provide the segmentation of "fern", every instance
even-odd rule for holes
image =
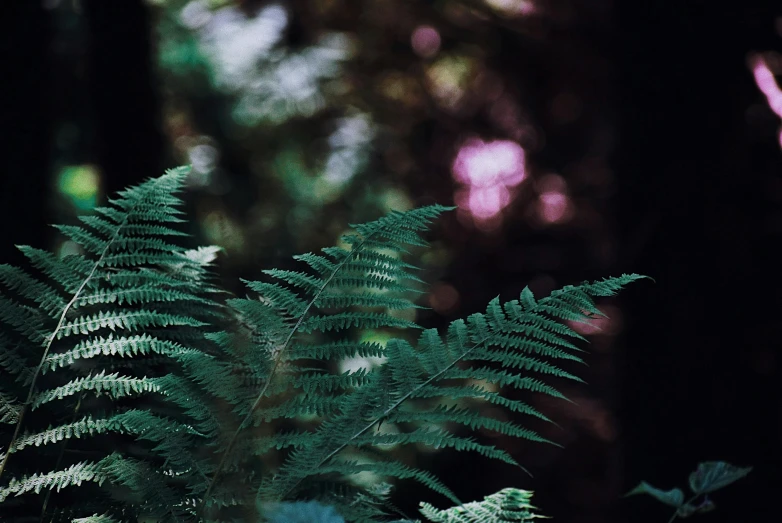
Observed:
[[[20,247],[36,272],[0,265],[0,367],[3,377],[0,392],[1,445],[0,500],[18,519],[95,522],[134,521],[140,516],[161,521],[227,521],[315,511],[330,520],[381,521],[398,510],[389,502],[390,484],[364,485],[355,478],[368,474],[388,480],[412,479],[462,505],[442,479],[380,450],[411,444],[473,452],[523,470],[507,451],[482,443],[469,433],[486,430],[534,442],[549,442],[517,421],[519,415],[548,419],[532,406],[504,395],[511,388],[564,399],[550,380],[581,380],[561,367],[563,362],[582,362],[577,342],[585,341],[566,324],[602,315],[592,299],[611,295],[642,276],[630,275],[564,288],[538,301],[527,288],[516,301],[492,300],[485,311],[451,323],[444,335],[412,322],[415,296],[422,292],[416,266],[405,260],[413,250],[428,245],[422,237],[434,219],[451,208],[435,205],[389,215],[352,228],[339,246],[294,257],[302,270],[266,269],[264,281],[244,281],[252,296],[224,299],[207,272],[218,251],[214,247],[186,250],[177,194],[188,170],[181,168],[127,190],[75,226],[59,226],[58,230],[82,248],[83,254],[59,258],[39,249]],[[435,521],[471,521],[459,515],[493,514],[497,521],[527,521],[526,493],[507,489],[483,502],[440,513],[425,505],[422,513]],[[338,361],[355,357],[378,357],[376,368],[337,372]],[[384,345],[360,341],[360,333],[373,328],[399,333]],[[479,408],[487,403],[508,411],[505,419],[485,415]],[[81,486],[82,497],[59,498],[56,492]]]
[[[483,502],[474,502],[444,510],[438,510],[428,503],[421,503],[421,513],[434,523],[507,523],[530,522],[535,519],[545,517],[534,513],[535,507],[530,504],[532,493],[528,491],[512,488],[506,488],[495,494],[486,497]]]
[[[83,253],[59,259],[39,249],[20,247],[40,276],[6,265],[0,266],[0,315],[6,331],[0,342],[0,364],[3,370],[2,421],[13,423],[13,431],[4,437],[5,452],[0,467],[0,475],[13,466],[15,478],[0,489],[0,498],[48,489],[59,489],[91,481],[102,484],[108,480],[126,486],[147,512],[159,514],[163,520],[185,520],[193,513],[186,500],[204,490],[210,467],[197,450],[215,436],[218,425],[216,412],[209,414],[209,402],[201,401],[197,417],[178,407],[184,400],[169,384],[178,376],[193,382],[197,377],[188,361],[196,361],[204,368],[215,368],[214,348],[205,337],[207,322],[220,312],[204,270],[211,258],[172,242],[184,235],[168,225],[181,222],[177,193],[187,170],[178,169],[122,192],[108,207],[96,209],[95,215],[81,217],[82,226],[59,226],[59,230],[82,248]],[[108,433],[131,434],[141,442],[153,442],[139,448],[106,448],[107,439],[98,437]],[[25,456],[33,446],[37,456],[48,456],[51,470],[25,475]],[[37,509],[28,503],[18,517],[39,509],[41,519],[46,519],[48,496]],[[71,464],[69,456],[87,453],[96,458]],[[148,495],[151,484],[161,488],[152,499]],[[111,518],[117,508],[92,518]],[[163,363],[149,356],[165,356]],[[176,342],[187,337],[187,347]],[[176,475],[178,486],[168,479]]]

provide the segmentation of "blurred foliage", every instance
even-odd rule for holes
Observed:
[[[547,63],[559,42],[546,42],[545,51],[528,49],[527,56],[515,55],[517,41],[542,41],[560,24],[602,22],[601,2],[590,7],[570,6],[568,11],[520,0],[410,2],[321,0],[252,1],[148,0],[154,12],[160,77],[165,95],[165,126],[178,161],[194,164],[192,184],[215,196],[198,209],[209,240],[225,246],[238,266],[281,251],[309,250],[339,237],[346,222],[356,222],[374,214],[436,201],[444,204],[458,200],[462,225],[490,232],[526,207],[523,219],[540,228],[560,224],[574,217],[568,182],[560,176],[553,190],[540,168],[580,170],[589,187],[607,183],[605,131],[585,155],[577,145],[569,152],[557,151],[557,166],[533,157],[544,150],[550,126],[553,139],[563,130],[594,142],[595,116],[601,106],[587,109],[578,90],[594,89],[606,67],[591,69],[592,86],[575,84],[574,79],[586,71],[572,70],[560,79],[546,68],[567,69],[572,62],[595,63],[588,47],[568,50],[560,65],[528,63],[535,58]],[[527,153],[518,169],[529,175],[525,187],[493,186],[492,153],[480,161],[470,183],[489,187],[472,193],[469,186],[453,187],[451,165],[463,145],[481,143],[480,138],[518,144]],[[521,78],[517,69],[527,63],[540,78]],[[547,109],[541,114],[530,105],[536,97]],[[288,237],[296,238],[296,245],[284,245]],[[496,142],[486,141],[487,152]]]
[[[418,312],[421,323],[429,326],[484,305],[487,289],[500,287],[508,297],[529,284],[536,293],[548,293],[568,268],[603,273],[612,260],[611,232],[599,210],[612,193],[612,171],[606,166],[613,147],[610,68],[593,38],[609,25],[608,1],[448,0],[279,0],[145,0],[153,32],[163,127],[172,153],[166,164],[192,163],[189,181],[198,234],[227,251],[219,260],[224,286],[238,293],[238,276],[252,277],[265,267],[290,268],[290,253],[312,251],[337,242],[349,223],[358,223],[384,213],[430,203],[459,205],[458,220],[443,220],[441,237],[423,257],[424,279],[436,282],[421,302],[435,310]],[[79,57],[85,53],[84,20],[77,3],[60,1],[54,11],[60,32],[58,58],[79,72]],[[91,130],[89,117],[75,113],[61,124],[61,172],[86,172],[91,161],[72,152],[88,147]],[[82,175],[58,186],[69,211],[75,210],[77,194],[86,194],[87,178]],[[386,331],[363,332],[364,340],[385,343]],[[503,261],[501,266],[482,267],[487,253]],[[343,361],[346,368],[374,365],[375,361]],[[523,459],[545,461],[552,457],[537,451]],[[512,445],[509,440],[487,433],[498,445]],[[104,185],[99,178],[94,185],[98,201]]]

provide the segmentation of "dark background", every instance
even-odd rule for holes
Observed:
[[[591,137],[608,131],[611,145],[601,153],[614,178],[597,194],[583,193],[601,226],[590,228],[575,223],[551,233],[524,224],[524,199],[509,210],[502,231],[485,235],[448,217],[436,234],[443,238],[452,260],[441,270],[440,280],[459,290],[459,306],[450,313],[423,318],[435,326],[478,309],[499,292],[506,298],[527,284],[543,293],[558,285],[625,272],[648,274],[657,281],[636,284],[612,304],[621,312],[622,328],[608,348],[589,357],[588,392],[577,391],[586,415],[563,410],[554,417],[565,429],[552,434],[566,449],[519,449],[522,463],[529,454],[535,478],[515,485],[535,490],[537,507],[560,522],[665,522],[670,513],[647,498],[618,499],[642,479],[662,488],[685,487],[687,475],[700,460],[723,460],[755,469],[746,479],[715,495],[718,511],[699,517],[706,521],[779,522],[778,497],[782,487],[781,377],[782,301],[779,248],[782,219],[782,157],[777,139],[778,119],[766,106],[746,64],[749,52],[782,49],[774,24],[782,9],[777,2],[736,2],[724,5],[701,1],[595,2],[598,8],[564,0],[551,6],[576,15],[562,19],[553,16],[532,31],[519,31],[510,20],[486,15],[479,28],[462,36],[479,42],[490,33],[497,50],[485,58],[502,76],[548,139],[529,156],[541,170],[562,170],[589,147]],[[68,154],[70,163],[91,162],[103,173],[101,190],[106,195],[179,163],[163,130],[162,95],[153,58],[154,10],[140,1],[80,1],[82,24],[64,39],[53,10],[36,1],[7,1],[0,16],[0,126],[2,259],[20,263],[13,244],[51,245],[55,237],[46,225],[61,219],[61,208],[54,203],[53,165]],[[415,162],[432,176],[407,176],[394,182],[407,189],[416,204],[453,201],[445,151],[466,125],[493,137],[503,134],[479,116],[440,115],[431,106],[407,136]],[[479,479],[484,471],[477,462],[451,455],[432,462],[466,500],[479,498],[508,483],[500,475]],[[546,110],[564,84],[579,95],[587,121],[563,130],[555,126]],[[222,159],[237,191],[251,180],[242,169],[243,159],[227,146]],[[64,150],[57,147],[57,124],[67,118],[80,124],[82,137]],[[311,20],[305,2],[292,2],[295,22],[292,38],[306,38]],[[356,4],[337,21],[344,27],[368,22],[356,13],[373,8]],[[437,21],[437,10],[425,2],[410,2],[418,16]],[[608,416],[615,435],[603,438],[589,427]],[[251,257],[228,266],[229,275],[257,270]],[[388,64],[380,60],[355,66],[381,69]],[[286,256],[297,252],[291,243],[278,247]],[[456,26],[448,38],[462,38]],[[214,125],[206,113],[201,126]],[[387,60],[401,59],[391,49]],[[370,173],[358,183],[373,183]]]

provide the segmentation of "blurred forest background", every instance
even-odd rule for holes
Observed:
[[[197,239],[225,247],[219,270],[226,288],[242,294],[238,277],[257,278],[262,268],[291,266],[290,255],[335,244],[347,226],[388,212],[436,202],[459,207],[438,224],[422,261],[430,287],[417,320],[431,328],[481,309],[496,295],[509,300],[527,284],[538,296],[570,283],[633,271],[656,278],[601,306],[611,318],[600,331],[583,331],[591,340],[585,386],[561,385],[574,402],[539,405],[560,427],[537,427],[564,449],[494,438],[535,475],[532,479],[502,466],[448,452],[419,454],[419,462],[445,479],[463,500],[479,499],[505,486],[533,489],[540,511],[565,523],[664,522],[671,514],[650,499],[620,497],[642,479],[662,488],[682,487],[698,461],[719,459],[755,468],[748,478],[716,496],[717,511],[701,518],[715,522],[779,521],[782,480],[782,257],[782,153],[780,149],[782,54],[782,3],[739,1],[723,7],[706,1],[533,0],[8,0],[2,4],[0,40],[0,261],[22,264],[12,245],[24,243],[70,252],[47,224],[69,222],[116,191],[178,164],[193,164],[188,202]],[[443,507],[446,502],[412,485],[400,485],[397,503],[410,514],[422,498]],[[381,341],[386,332],[364,334]]]

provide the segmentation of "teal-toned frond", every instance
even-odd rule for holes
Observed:
[[[88,415],[77,421],[54,427],[50,425],[48,429],[35,433],[26,432],[18,438],[13,448],[13,451],[19,451],[28,446],[34,446],[38,447],[49,444],[72,438],[79,438],[85,435],[91,435],[105,433],[118,427],[111,419],[95,419],[90,415]]]
[[[121,376],[117,373],[107,374],[103,370],[97,374],[75,379],[61,386],[42,391],[35,395],[31,407],[36,408],[46,403],[87,391],[97,394],[106,394],[115,399],[127,396],[149,392],[157,392],[162,389],[158,382],[159,378],[137,378]]]
[[[386,216],[374,221],[363,224],[350,225],[364,238],[372,238],[375,242],[379,240],[389,242],[392,246],[402,250],[405,245],[426,246],[427,244],[417,233],[428,229],[431,223],[440,216],[443,212],[455,209],[455,207],[447,207],[439,205],[431,205],[404,212],[392,211]]]
[[[462,360],[467,361],[473,360],[500,363],[503,367],[551,375],[551,376],[568,379],[583,383],[582,379],[570,373],[563,371],[556,365],[531,357],[521,354],[507,353],[506,351],[492,350],[484,348],[480,348],[473,351]],[[582,362],[580,358],[572,357],[571,359]],[[541,351],[546,348],[540,343]],[[539,348],[533,344],[533,350]]]
[[[193,508],[172,488],[165,479],[171,472],[167,469],[156,469],[144,461],[126,457],[114,453],[103,460],[102,472],[105,477],[114,484],[124,486],[131,491],[135,499],[135,504],[143,515],[153,519],[186,523],[193,520]]]
[[[379,357],[385,355],[385,349],[380,343],[364,342],[338,341],[329,343],[315,344],[310,345],[306,344],[296,343],[292,345],[287,354],[286,360],[291,361],[307,359],[333,361],[337,361],[341,359],[358,356],[366,358],[371,357]]]
[[[49,317],[53,318],[58,316],[66,306],[65,300],[60,296],[54,288],[32,277],[23,270],[3,263],[0,267],[0,281],[6,288],[17,293],[20,297],[37,304],[40,309],[46,312]]]
[[[149,303],[170,303],[179,302],[195,304],[211,304],[210,300],[176,289],[162,288],[155,284],[149,283],[135,287],[120,289],[100,289],[94,293],[82,295],[74,305],[83,306],[100,304],[135,305]]]
[[[340,407],[340,402],[339,398],[317,394],[308,395],[300,394],[290,399],[283,401],[278,405],[267,407],[262,407],[256,410],[254,414],[253,426],[257,426],[263,423],[282,418],[294,418],[304,416],[315,416],[322,417],[335,412]]]
[[[304,292],[309,294],[313,294],[318,292],[323,284],[321,279],[303,272],[297,271],[274,269],[268,269],[261,271],[265,274],[280,280],[300,289]]]
[[[27,257],[31,265],[42,272],[49,280],[60,286],[68,293],[74,293],[86,281],[90,282],[89,276],[94,266],[89,260],[81,256],[70,255],[60,259],[50,252],[27,246],[18,246],[19,250]]]
[[[473,430],[487,429],[497,433],[541,443],[553,443],[530,429],[526,429],[517,424],[507,421],[502,421],[482,415],[473,409],[439,405],[433,409],[422,411],[411,411],[397,410],[386,417],[388,421],[394,423],[410,423],[415,422],[438,423],[455,423],[463,425]]]
[[[306,446],[311,441],[312,433],[308,431],[292,431],[288,432],[278,432],[271,436],[262,437],[250,442],[253,452],[258,455],[265,455],[270,449],[280,450],[292,447],[294,448]]]
[[[461,387],[451,386],[444,386],[428,385],[417,389],[412,397],[417,399],[434,398],[448,398],[452,400],[467,399],[481,400],[489,403],[507,408],[511,412],[528,415],[553,423],[550,419],[528,404],[522,401],[509,399],[496,392],[490,392],[481,387],[474,385],[466,385]]]
[[[80,333],[84,335],[103,329],[109,329],[113,331],[117,329],[132,330],[142,330],[151,327],[186,326],[199,327],[207,324],[187,316],[159,313],[153,310],[146,310],[142,309],[130,311],[112,311],[108,312],[102,311],[90,316],[83,316],[72,321],[64,322],[56,334],[57,339]]]
[[[21,405],[15,400],[0,392],[0,423],[11,424],[16,424],[21,412]]]
[[[384,308],[394,310],[413,309],[425,309],[426,307],[415,304],[408,299],[390,296],[386,294],[344,293],[324,293],[315,301],[315,306],[322,309],[340,309],[354,306],[358,307],[379,308]]]
[[[33,370],[26,359],[22,356],[17,348],[12,346],[8,339],[0,333],[0,367],[2,371],[3,380],[0,382],[1,386],[6,388],[11,386],[10,379],[12,376],[14,382],[26,386],[31,383],[33,376]]]
[[[44,362],[43,370],[54,370],[58,368],[71,365],[78,360],[90,359],[99,356],[115,356],[131,358],[138,355],[159,354],[175,357],[182,355],[195,353],[201,356],[202,352],[193,349],[189,349],[177,343],[167,340],[162,340],[147,334],[116,337],[111,333],[106,337],[96,336],[81,340],[75,347],[66,351],[48,355]]]
[[[233,405],[245,410],[255,393],[255,389],[248,388],[242,380],[242,376],[230,362],[224,360],[199,351],[184,349],[180,351],[171,352],[169,356],[180,364],[186,377],[193,383],[198,385],[206,392]]]
[[[220,422],[213,408],[205,402],[198,386],[190,378],[168,373],[165,377],[155,378],[153,383],[159,388],[155,391],[165,396],[169,402],[179,407],[189,418],[193,420],[193,424],[197,431],[208,439],[213,437],[219,432]]]
[[[10,495],[18,496],[30,492],[39,493],[43,490],[55,489],[58,491],[69,486],[78,485],[87,480],[101,484],[108,478],[105,469],[107,459],[96,462],[79,462],[63,470],[44,473],[36,473],[30,476],[24,476],[20,479],[12,479],[6,487],[0,487],[0,504]]]
[[[43,345],[47,339],[47,332],[43,324],[44,319],[36,310],[18,303],[5,297],[1,292],[0,294],[0,323],[5,324],[24,337],[25,341],[29,341],[36,345]]]
[[[454,503],[461,503],[454,493],[434,474],[394,461],[376,461],[368,463],[351,460],[334,460],[328,465],[319,467],[317,474],[321,475],[334,474],[340,474],[348,477],[365,472],[370,472],[385,477],[399,479],[414,479],[434,491],[446,497]]]
[[[420,362],[415,350],[408,342],[398,339],[391,339],[386,346],[387,363],[385,366],[389,371],[395,387],[395,396],[400,397],[414,390],[424,382],[426,378],[424,369]]]
[[[242,279],[242,282],[252,290],[258,293],[271,303],[274,308],[292,317],[298,317],[307,309],[307,303],[303,300],[294,292],[280,285],[268,283],[246,280]]]
[[[73,519],[71,523],[119,523],[121,521],[114,518],[107,514],[94,514],[87,517]]]
[[[303,333],[307,333],[315,331],[325,332],[349,329],[353,327],[372,329],[383,327],[405,328],[416,329],[420,328],[415,322],[381,313],[361,312],[347,312],[338,314],[311,316],[300,323],[299,331]]]
[[[23,455],[32,447],[66,473],[52,473],[53,481],[66,476],[73,453],[106,454],[102,444],[93,449],[95,438],[105,433],[123,434],[116,455],[106,473],[113,483],[129,486],[137,497],[133,501],[114,499],[108,491],[102,508],[111,507],[106,517],[125,513],[123,507],[134,507],[136,514],[158,515],[160,521],[192,521],[197,492],[204,493],[213,466],[208,445],[216,440],[220,423],[232,419],[230,410],[217,415],[224,401],[245,404],[244,411],[249,410],[247,393],[240,388],[241,369],[231,362],[232,353],[206,337],[205,327],[221,320],[225,310],[212,298],[219,294],[207,270],[220,249],[209,247],[189,250],[178,242],[188,235],[173,228],[183,221],[177,192],[181,189],[188,169],[178,169],[125,190],[76,225],[56,226],[60,233],[77,245],[81,254],[60,257],[33,247],[20,246],[31,272],[0,264],[0,368],[3,378],[0,418],[15,425],[9,432],[2,427],[3,445],[11,450],[2,456],[0,476],[23,468]],[[4,478],[2,488],[26,488]],[[145,394],[143,410],[129,407]],[[81,478],[77,470],[68,477]],[[50,513],[56,514],[60,507],[52,507]]]
[[[480,502],[473,502],[443,510],[438,510],[428,503],[422,502],[420,511],[427,519],[434,523],[516,523],[531,522],[535,519],[546,518],[534,512],[538,509],[531,504],[532,492],[513,488],[505,488],[498,492],[486,497]]]
[[[418,444],[428,446],[435,449],[446,448],[452,448],[458,451],[468,451],[475,452],[487,458],[498,460],[519,467],[518,463],[505,451],[489,445],[480,444],[471,438],[457,436],[444,430],[420,428],[410,432],[398,433],[381,432],[373,433],[367,433],[355,440],[356,445],[360,446],[397,445]]]
[[[571,286],[564,292],[536,301],[529,290],[525,290],[516,306],[504,306],[496,299],[490,302],[485,313],[475,313],[464,320],[455,320],[449,327],[444,341],[434,329],[422,331],[416,346],[399,339],[390,340],[385,347],[386,360],[378,370],[369,373],[361,386],[342,395],[338,408],[325,418],[316,431],[312,444],[296,448],[274,478],[265,485],[263,495],[288,497],[331,467],[347,448],[356,451],[380,445],[421,443],[467,451],[472,451],[516,465],[511,457],[456,433],[458,425],[475,432],[486,430],[532,442],[556,444],[539,434],[512,421],[497,419],[481,413],[479,400],[505,407],[509,411],[548,420],[545,416],[524,402],[504,397],[502,390],[506,387],[567,399],[545,380],[553,378],[581,381],[577,376],[560,368],[557,361],[582,362],[581,358],[569,352],[579,350],[568,338],[578,340],[579,336],[561,321],[572,317],[585,318],[596,313],[592,297],[615,291],[617,284],[611,280],[595,285]],[[383,422],[394,424],[398,431],[380,432],[373,428]],[[362,463],[362,470],[383,473],[372,468],[374,461]],[[491,393],[475,383],[483,382],[499,390]],[[432,424],[438,424],[444,432],[437,433],[426,430]],[[617,279],[625,283],[639,278],[631,276]],[[451,401],[462,399],[471,402],[453,405]],[[338,466],[341,472],[349,461]]]
[[[403,256],[411,249],[428,245],[422,235],[446,207],[432,206],[390,214],[375,221],[352,226],[339,245],[293,257],[299,267],[264,270],[266,281],[244,281],[251,297],[230,299],[215,284],[210,272],[219,247],[188,248],[179,241],[188,235],[176,228],[184,219],[179,194],[188,171],[183,167],[125,190],[76,224],[57,226],[58,231],[76,245],[77,254],[60,257],[36,248],[22,246],[29,268],[0,265],[0,440],[0,500],[28,493],[44,493],[24,507],[30,519],[92,523],[135,521],[209,523],[253,516],[253,492],[261,504],[309,498],[331,506],[347,521],[376,523],[398,510],[389,503],[390,486],[366,486],[366,477],[414,480],[458,503],[456,496],[440,478],[404,463],[394,447],[424,446],[473,453],[519,467],[512,455],[479,439],[485,431],[533,442],[551,442],[516,421],[517,413],[550,421],[528,403],[506,395],[512,389],[564,398],[555,387],[560,380],[580,381],[573,364],[583,363],[578,344],[586,340],[571,328],[570,321],[587,321],[602,314],[592,298],[611,295],[640,276],[630,275],[567,287],[539,300],[526,288],[516,301],[491,300],[484,311],[451,323],[444,336],[434,329],[421,330],[415,321],[416,295],[424,292],[419,269]],[[469,516],[485,507],[503,523],[532,508],[520,491],[503,491],[500,497],[448,511],[448,518]],[[52,490],[92,482],[82,497],[50,496]],[[34,470],[24,458],[35,456],[47,469],[28,476]],[[298,503],[298,514],[316,518]],[[387,339],[404,329],[405,339]]]
[[[489,383],[493,383],[501,387],[510,386],[518,390],[540,393],[561,399],[568,399],[558,391],[558,390],[539,379],[532,378],[527,376],[523,377],[516,373],[484,367],[477,368],[473,367],[464,369],[456,367],[450,369],[439,376],[439,379],[445,380],[454,379],[477,380],[483,380]]]
[[[170,468],[178,477],[191,479],[191,488],[194,480],[202,487],[198,490],[204,490],[211,467],[206,463],[196,457],[198,450],[198,442],[191,436],[203,436],[192,427],[167,417],[157,415],[147,410],[133,409],[113,416],[110,420],[115,426],[116,432],[131,434],[141,441],[145,440],[150,441],[155,445],[151,450],[165,459],[166,466]]]
[[[296,377],[293,385],[308,394],[330,392],[363,386],[367,382],[368,372],[363,368],[353,372],[347,372],[337,375],[322,373],[304,373]]]
[[[272,393],[279,389],[273,383],[287,365],[300,359],[317,359],[353,352],[382,352],[373,347],[341,345],[324,346],[320,337],[334,332],[343,337],[339,342],[353,342],[345,338],[352,329],[418,328],[417,323],[388,312],[411,307],[412,303],[404,298],[403,293],[415,291],[410,282],[421,281],[409,271],[415,268],[400,259],[407,246],[422,246],[427,244],[418,234],[428,229],[429,223],[448,208],[440,206],[430,206],[406,212],[393,212],[383,218],[366,224],[352,226],[356,232],[342,238],[350,249],[331,247],[323,249],[325,256],[308,253],[295,257],[309,266],[310,272],[276,269],[263,271],[277,283],[245,282],[248,287],[259,294],[259,299],[233,300],[229,303],[238,313],[239,320],[253,331],[254,350],[247,352],[271,355],[269,371],[265,375],[266,381],[246,417],[234,434],[229,445],[230,452],[240,432],[247,426],[274,416],[287,417],[308,413],[329,414],[335,410],[323,400],[306,401],[315,396],[307,392],[343,394],[345,389],[365,388],[364,375],[323,378],[308,373],[296,384],[303,389],[303,401],[290,400],[276,401]],[[213,480],[217,478],[224,464],[220,464]],[[367,307],[381,310],[367,311]],[[313,349],[304,348],[312,343]]]

